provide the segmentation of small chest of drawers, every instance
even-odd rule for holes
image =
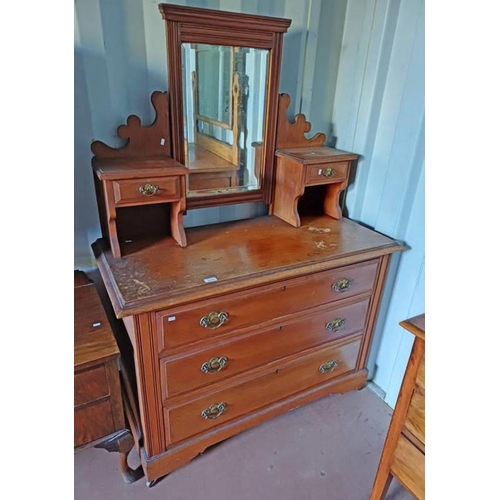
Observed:
[[[339,202],[340,193],[347,187],[351,165],[357,158],[357,155],[322,146],[314,147],[284,149],[276,151],[276,181],[273,214],[287,222],[295,227],[301,227],[301,215],[299,208],[299,202],[308,192],[309,188],[316,186],[324,186],[325,188],[321,195],[314,194],[315,198],[321,197],[322,207],[322,213],[337,219],[343,218]]]
[[[324,215],[317,217],[304,217],[298,230],[274,216],[188,229],[190,245],[180,250],[166,238],[149,247],[132,244],[126,256],[116,260],[103,239],[93,244],[97,261],[117,316],[123,319],[134,352],[138,407],[135,412],[134,435],[140,436],[141,459],[149,484],[188,462],[211,445],[296,407],[323,396],[362,388],[367,380],[366,362],[390,255],[404,248],[395,242],[346,219],[339,220]]]

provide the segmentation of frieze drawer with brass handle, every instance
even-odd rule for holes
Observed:
[[[228,313],[223,311],[219,312],[214,311],[200,319],[200,325],[206,328],[213,329],[217,329],[225,323],[229,317]]]
[[[205,409],[201,412],[201,416],[205,419],[209,419],[212,420],[216,419],[222,415],[226,409],[227,405],[225,402],[221,402],[217,404],[214,404]]]
[[[305,358],[289,363],[285,361],[279,366],[275,366],[266,373],[250,380],[243,381],[211,393],[193,401],[164,399],[166,440],[168,444],[180,442],[189,437],[235,420],[256,411],[284,398],[341,376],[355,369],[361,341],[361,335],[319,349]],[[332,360],[323,373],[318,370],[319,365],[326,365],[325,360]],[[224,406],[216,405],[214,401],[223,402]],[[333,359],[338,365],[333,369]]]
[[[157,320],[160,324],[158,353],[160,358],[168,356],[170,350],[190,343],[207,342],[209,330],[212,339],[253,325],[257,326],[300,311],[304,311],[320,305],[334,302],[372,291],[378,268],[377,261],[368,261],[356,266],[346,266],[311,274],[306,277],[300,277],[273,284],[255,288],[250,296],[248,291],[233,293],[190,305],[162,310],[157,313]],[[326,323],[336,317],[348,317],[344,314],[332,312],[333,316],[326,319],[321,326],[323,332]],[[221,352],[199,360],[195,368],[199,373],[199,365]],[[222,324],[223,316],[218,315],[223,311],[229,316]]]
[[[200,370],[204,373],[214,373],[218,372],[224,368],[228,362],[228,358],[223,356],[224,357],[214,357],[207,362],[203,363]]]

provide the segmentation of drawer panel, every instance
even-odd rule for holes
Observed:
[[[307,165],[305,168],[305,185],[326,184],[326,183],[342,181],[346,179],[348,170],[348,162],[330,162],[330,163],[311,165]]]
[[[180,181],[178,176],[169,177],[142,179],[130,179],[117,181],[113,181],[113,189],[115,206],[124,206],[138,204],[151,204],[171,201],[179,199],[181,195],[180,190]],[[141,187],[145,193],[141,193]]]
[[[392,472],[403,485],[419,500],[425,498],[425,455],[402,435],[400,435],[393,457],[393,460],[390,468]]]
[[[99,367],[76,373],[74,376],[74,405],[78,406],[109,395],[109,390],[105,367],[104,365],[99,366]]]
[[[75,448],[101,438],[115,431],[110,401],[107,399],[93,405],[87,406],[83,408],[75,410],[74,419],[74,444]]]
[[[205,341],[221,335],[231,333],[237,329],[261,324],[267,321],[276,320],[289,314],[296,313],[315,306],[339,300],[365,292],[371,291],[374,285],[378,264],[377,260],[313,274],[306,277],[298,278],[256,288],[250,291],[240,292],[201,302],[182,308],[162,311],[157,314],[160,358],[167,355],[169,349],[190,343]],[[206,318],[207,327],[200,325],[201,318]]]
[[[168,444],[178,442],[232,420],[241,417],[282,399],[341,375],[354,369],[361,341],[359,338],[351,342],[318,350],[315,354],[290,365],[277,369],[266,375],[233,387],[216,392],[199,399],[171,409],[165,409],[166,427]],[[339,364],[329,373],[333,361]],[[201,415],[205,411],[213,418],[205,418]],[[320,366],[327,372],[321,373]],[[330,362],[329,366],[324,364]]]
[[[420,390],[415,390],[413,394],[407,414],[405,424],[409,431],[423,443],[425,443],[425,396],[418,391]]]
[[[276,325],[261,333],[228,343],[171,361],[165,360],[161,362],[163,395],[167,397],[210,384],[301,351],[354,333],[361,332],[364,328],[369,302],[368,298],[362,301],[339,307],[322,307],[306,317],[294,321]]]

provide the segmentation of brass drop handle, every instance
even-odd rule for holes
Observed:
[[[340,293],[347,291],[352,284],[353,284],[353,280],[345,278],[342,278],[334,283],[332,286],[332,290],[338,292],[342,292]]]
[[[329,373],[330,373],[338,367],[338,361],[334,360],[329,360],[319,366],[319,371],[324,374]]]
[[[333,168],[329,167],[327,168],[322,170],[322,175],[328,178],[334,177],[335,175],[335,171]]]
[[[214,311],[205,316],[200,319],[200,325],[206,328],[214,329],[219,328],[229,317],[229,313],[222,311],[220,312]]]
[[[217,404],[214,404],[205,409],[201,412],[201,416],[205,419],[216,419],[223,414],[226,409],[227,405],[225,402],[221,402]]]
[[[206,362],[201,365],[201,371],[204,373],[214,373],[218,372],[224,368],[228,361],[228,358],[223,356],[224,357],[215,357]]]
[[[142,195],[150,197],[150,196],[154,196],[158,191],[160,186],[147,183],[139,187],[139,190]]]
[[[326,329],[332,332],[337,332],[343,328],[345,326],[346,322],[346,318],[335,318],[335,319],[331,321],[326,324]]]

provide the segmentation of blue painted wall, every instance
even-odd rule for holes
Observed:
[[[404,242],[409,249],[393,262],[369,361],[373,380],[382,390],[388,403],[394,406],[413,338],[397,325],[399,321],[424,311],[424,8],[422,0],[189,0],[170,3],[291,18],[292,24],[284,39],[280,92],[288,92],[292,98],[290,114],[304,113],[314,126],[310,133],[327,132],[330,144],[362,155],[355,178],[346,195],[345,204],[349,217]],[[154,0],[75,0],[75,268],[86,269],[95,267],[89,247],[100,235],[90,162],[90,142],[98,139],[115,146],[122,145],[115,128],[131,114],[137,114],[146,122],[153,118],[149,97],[154,90],[167,90],[165,27]],[[266,210],[256,203],[191,211],[185,218],[185,227],[264,214]]]

